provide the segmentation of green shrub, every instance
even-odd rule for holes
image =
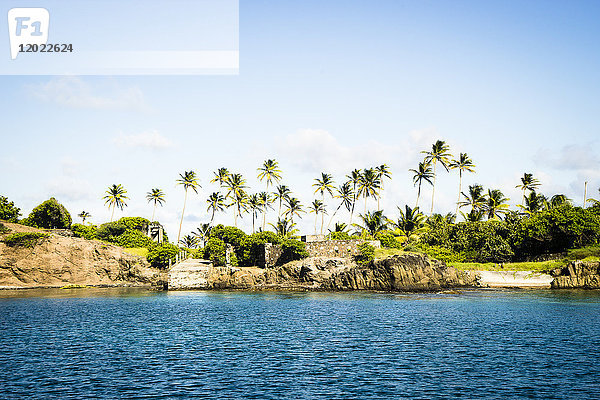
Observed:
[[[40,239],[48,237],[49,235],[45,233],[33,232],[23,232],[19,233],[14,233],[7,236],[2,240],[9,246],[14,247],[18,246],[21,247],[26,247],[33,248],[40,240]]]
[[[308,257],[308,253],[306,249],[305,243],[294,239],[286,239],[281,243],[282,249],[282,254],[279,259],[277,263],[279,265],[284,264],[291,261],[302,259]]]
[[[241,243],[247,235],[240,229],[235,227],[227,226],[220,224],[211,229],[209,237],[214,237],[219,239],[226,243],[230,244],[236,248],[240,247]]]
[[[124,217],[115,222],[119,224],[124,226],[128,229],[135,230],[139,231],[145,234],[147,230],[149,223],[150,223],[148,219],[140,217]]]
[[[0,234],[10,233],[8,232],[12,231],[6,226],[2,223],[0,223]]]
[[[332,240],[349,240],[352,238],[351,237],[347,232],[343,231],[340,231],[336,232],[332,232],[329,234],[329,238]]]
[[[168,243],[164,243],[162,244],[154,244],[150,246],[148,254],[146,258],[152,267],[159,268],[168,268],[170,259],[173,263],[179,251],[178,247],[172,244]]]
[[[429,256],[438,260],[443,261],[447,263],[454,262],[465,262],[465,257],[463,254],[457,253],[447,248],[439,246],[431,246],[423,244],[419,246],[423,252]]]
[[[23,223],[34,227],[50,229],[69,229],[72,221],[70,214],[63,205],[59,203],[56,199],[52,197],[39,205],[35,207]]]
[[[0,196],[0,220],[7,220],[5,221],[16,223],[21,215],[20,208],[14,206],[14,202],[9,202],[7,197],[4,196]]]
[[[375,255],[375,248],[371,245],[367,243],[361,243],[358,247],[359,254],[354,256],[354,260],[359,264],[363,265],[367,265],[371,263],[374,259]]]
[[[571,260],[581,260],[590,257],[600,258],[600,246],[594,245],[576,249],[572,249],[568,250],[567,258]]]
[[[81,237],[90,240],[97,238],[97,227],[93,225],[84,225],[76,223],[71,226],[71,230],[76,237]]]
[[[152,240],[149,237],[137,230],[130,229],[126,229],[124,233],[120,235],[116,238],[116,244],[122,247],[130,248],[139,247],[148,247],[153,244]]]
[[[240,245],[235,251],[240,266],[255,266],[262,262],[264,258],[264,253],[263,249],[265,243],[281,244],[284,240],[279,236],[272,232],[259,232],[245,237],[240,244]]]
[[[117,221],[118,222],[111,222],[102,224],[97,230],[97,237],[98,239],[114,243],[116,243],[118,239],[118,236],[122,235],[128,229],[125,225]]]
[[[204,258],[210,260],[214,266],[226,266],[226,243],[222,240],[216,237],[211,237],[207,242],[204,248]]]
[[[401,242],[396,236],[389,232],[380,232],[376,234],[375,238],[380,241],[382,247],[387,248],[395,248],[400,249],[402,248],[402,244]]]

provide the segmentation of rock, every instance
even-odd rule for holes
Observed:
[[[554,289],[570,289],[574,288],[593,289],[600,289],[600,262],[596,261],[575,261],[570,263],[565,267],[552,270],[550,275],[555,276],[550,286]]]

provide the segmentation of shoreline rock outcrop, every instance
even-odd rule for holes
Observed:
[[[575,261],[568,264],[567,266],[553,270],[551,274],[554,278],[551,284],[552,289],[600,289],[600,261]]]

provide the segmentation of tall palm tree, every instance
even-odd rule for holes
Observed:
[[[320,193],[322,197],[321,201],[322,201],[324,208],[325,206],[325,201],[324,196],[326,192],[333,197],[334,183],[333,179],[331,175],[326,173],[322,173],[321,178],[315,178],[315,182],[312,186],[316,188],[315,193]],[[322,218],[321,224],[323,227],[324,221],[324,217],[325,213],[321,213],[321,220]]]
[[[383,231],[387,229],[387,218],[383,214],[383,210],[379,210],[372,212],[368,212],[364,214],[358,214],[363,224],[353,224],[362,233],[366,233],[372,236],[379,232]]]
[[[210,235],[212,228],[210,223],[202,223],[196,230],[193,234],[193,235],[197,237],[200,243],[201,242],[202,243],[202,247],[205,247],[207,241]]]
[[[249,196],[248,195],[247,202],[248,208],[252,216],[252,232],[255,233],[255,219],[258,215],[258,213],[262,211],[263,205],[262,201],[258,194],[253,194]]]
[[[286,218],[278,218],[277,224],[270,224],[274,229],[276,234],[280,236],[285,238],[289,238],[295,235],[295,233],[299,231],[295,228],[296,224],[290,219]]]
[[[485,204],[486,200],[486,195],[485,197],[483,186],[477,184],[469,186],[468,195],[463,192],[461,193],[464,199],[464,200],[458,204],[461,208],[466,206],[470,206],[472,211],[478,211],[482,210]]]
[[[388,166],[385,164],[383,164],[374,168],[377,176],[377,179],[381,182],[380,193],[378,193],[377,198],[377,205],[378,211],[380,208],[380,203],[381,193],[383,192],[384,188],[384,178],[391,179],[392,174],[391,173]]]
[[[359,187],[360,182],[362,174],[362,172],[358,169],[354,169],[347,177],[352,184],[352,189],[353,195],[351,211],[350,220],[350,225],[352,225],[352,222],[355,206],[356,201],[359,195],[357,188]]]
[[[262,229],[264,232],[265,228],[266,220],[266,216],[268,208],[274,209],[273,208],[271,204],[272,204],[274,200],[270,195],[268,192],[262,192],[258,193],[258,195],[262,203],[263,208],[261,211],[263,215]]]
[[[276,190],[273,194],[274,198],[274,200],[278,200],[279,204],[278,218],[280,215],[281,217],[281,210],[283,201],[285,201],[289,198],[291,194],[291,190],[285,185],[277,185]]]
[[[86,219],[91,217],[91,214],[85,211],[83,211],[79,214],[78,215],[81,219],[82,217],[82,225],[85,225],[85,221]]]
[[[365,198],[364,205],[364,211],[366,216],[367,197],[376,197],[379,189],[381,185],[381,182],[377,174],[373,168],[367,168],[369,169],[364,169],[359,181],[359,187],[358,191]]]
[[[109,221],[112,222],[113,221],[115,208],[117,207],[123,210],[123,208],[127,206],[126,202],[129,198],[126,196],[127,190],[120,184],[114,184],[105,192],[107,194],[103,198],[105,201],[105,205],[108,204],[109,210],[112,206],[111,220]]]
[[[475,165],[471,159],[470,159],[466,153],[460,153],[458,159],[454,159],[450,162],[449,167],[451,169],[458,169],[459,173],[459,184],[458,197],[456,205],[456,210],[455,214],[458,214],[460,200],[461,196],[462,188],[462,177],[463,171],[474,172]]]
[[[335,216],[343,205],[348,211],[350,211],[353,203],[354,195],[353,189],[350,181],[344,183],[336,189],[337,194],[333,197],[341,199],[340,203],[333,214],[330,219],[327,227],[329,227]]]
[[[425,151],[421,153],[426,153],[425,162],[433,164],[433,173],[432,194],[432,198],[431,209],[430,214],[433,214],[434,203],[435,187],[436,180],[437,176],[437,163],[439,162],[445,169],[448,173],[448,165],[451,155],[449,152],[449,146],[444,142],[446,141],[438,140],[432,146],[431,151]]]
[[[314,212],[315,214],[315,234],[317,234],[317,218],[318,214],[326,214],[326,210],[324,204],[321,200],[316,199],[315,198],[309,207],[310,213]],[[323,228],[323,224],[321,224],[321,233],[322,235]]]
[[[514,187],[522,189],[523,194],[522,205],[524,205],[526,195],[524,194],[527,190],[531,191],[535,191],[540,185],[539,180],[533,177],[533,174],[529,173],[524,173],[523,177],[520,178],[521,182],[522,183]]]
[[[414,173],[413,178],[414,187],[418,185],[418,191],[416,203],[415,207],[418,207],[419,200],[420,196],[421,188],[423,181],[427,182],[433,186],[432,178],[434,177],[432,169],[430,164],[426,162],[420,162],[417,170],[411,169],[408,171]]]
[[[304,213],[306,211],[304,211],[300,201],[296,198],[295,197],[291,197],[287,199],[286,200],[286,206],[287,208],[285,212],[284,211],[284,216],[289,217],[291,223],[293,224],[293,220],[294,216],[298,216],[300,219],[300,213]]]
[[[184,171],[184,174],[179,174],[180,178],[176,181],[178,185],[183,185],[185,193],[184,197],[184,201],[180,223],[177,239],[177,243],[179,243],[182,225],[183,220],[186,206],[187,199],[188,189],[192,189],[197,195],[198,191],[198,188],[201,187],[195,172],[192,170],[188,171]]]
[[[230,173],[227,168],[223,167],[217,170],[217,171],[212,174],[214,174],[213,179],[209,182],[214,183],[218,183],[220,187],[224,187],[228,179],[229,179]]]
[[[155,213],[157,204],[163,205],[165,201],[165,194],[162,190],[157,188],[152,188],[151,191],[146,194],[146,197],[148,201],[148,203],[153,202],[154,204],[153,212],[151,222],[155,222]]]
[[[420,212],[419,207],[412,208],[406,204],[404,211],[398,206],[399,215],[398,220],[391,223],[399,230],[401,235],[406,237],[409,240],[416,238],[425,230],[426,217]]]
[[[258,178],[261,182],[266,179],[266,186],[267,192],[270,185],[272,185],[274,181],[278,183],[281,179],[281,171],[277,161],[273,159],[269,159],[263,162],[262,167],[258,168],[259,173]]]
[[[507,201],[511,199],[506,198],[500,190],[496,189],[492,190],[488,189],[486,200],[484,207],[484,209],[487,215],[488,219],[501,219],[501,217],[509,212]]]
[[[225,183],[228,188],[227,197],[231,197],[232,201],[231,205],[236,205],[236,210],[234,213],[234,224],[237,228],[237,216],[242,217],[242,211],[245,211],[245,206],[247,199],[247,195],[245,191],[246,187],[246,181],[241,174],[231,174],[228,179]]]
[[[530,215],[540,211],[545,208],[549,208],[549,204],[545,196],[541,194],[537,194],[535,191],[531,191],[524,199],[524,205],[519,205],[523,212]]]
[[[218,211],[223,211],[225,207],[225,198],[220,192],[214,192],[208,197],[207,201],[208,205],[207,210],[211,212],[211,218],[210,223],[212,223],[214,219],[215,213]]]
[[[485,215],[484,210],[480,209],[479,210],[473,209],[468,213],[466,214],[461,211],[461,215],[462,215],[465,221],[474,222],[482,221],[484,216]]]

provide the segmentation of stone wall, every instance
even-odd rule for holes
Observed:
[[[259,266],[265,267],[267,268],[271,268],[276,266],[277,262],[283,253],[283,248],[279,245],[275,245],[271,243],[266,243],[262,246],[264,246],[264,258],[259,261]]]

